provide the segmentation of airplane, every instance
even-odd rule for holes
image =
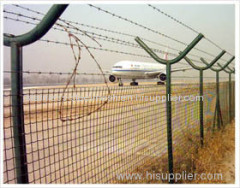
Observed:
[[[164,85],[166,80],[166,65],[161,64],[157,63],[144,62],[130,61],[126,60],[124,61],[120,61],[113,65],[112,70],[109,77],[109,81],[112,82],[118,81],[119,85],[119,86],[123,86],[122,78],[123,79],[132,79],[132,82],[129,84],[132,86],[137,86],[139,82],[136,82],[136,79],[154,79],[156,78],[161,80],[157,82],[157,85]],[[172,69],[171,72],[184,71],[189,69],[193,69],[188,67],[189,68],[184,68]],[[168,61],[168,48],[167,48],[164,54],[163,58]]]

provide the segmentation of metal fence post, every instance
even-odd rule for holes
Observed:
[[[200,143],[202,147],[204,143],[204,132],[203,117],[203,98],[201,98],[200,103]],[[203,97],[203,71],[202,69],[198,72],[200,73],[199,78],[200,76],[200,87],[199,85],[200,89],[200,97]]]
[[[154,59],[159,63],[167,65],[166,66],[167,79],[166,82],[166,93],[167,99],[166,103],[167,111],[167,129],[168,149],[168,169],[170,174],[173,174],[173,161],[172,142],[172,128],[171,109],[171,65],[178,62],[186,56],[194,47],[204,36],[201,34],[199,34],[185,49],[181,54],[174,59],[170,60],[165,60],[158,57],[142,40],[138,37],[135,39],[138,44]],[[171,180],[170,183],[174,183],[174,180]]]
[[[220,102],[219,99],[220,99],[219,94],[220,96],[219,89],[219,71],[216,71],[216,109],[215,107],[216,112],[217,124],[218,129],[220,129],[220,117],[221,118],[223,117],[221,117],[220,113],[221,114]],[[221,119],[221,121],[222,123],[222,120],[223,119]]]
[[[228,67],[225,67],[229,70],[223,69],[224,72],[228,73],[229,77],[229,84],[228,82],[229,86],[229,123],[231,122],[232,118],[232,92],[231,77],[232,73],[233,73],[235,72]],[[218,62],[218,66],[221,68],[224,68],[219,64]]]
[[[232,116],[232,92],[231,89],[232,91],[231,87],[232,89],[231,84],[231,74],[233,73],[229,73],[229,124],[231,122]]]
[[[28,171],[26,149],[25,131],[24,124],[24,120],[23,97],[23,84],[22,79],[23,81],[22,70],[23,65],[22,58],[22,47],[29,44],[33,43],[39,39],[48,32],[48,31],[54,24],[67,7],[69,5],[53,5],[46,15],[44,17],[40,23],[33,29],[27,33],[22,35],[16,36],[4,34],[4,45],[11,47],[11,72],[12,70],[11,79],[12,105],[13,121],[14,146],[15,150],[15,159],[16,167],[17,183],[29,183],[28,176]]]
[[[235,56],[234,56],[227,62],[226,63],[226,64],[219,69],[214,68],[212,67],[210,68],[211,70],[216,72],[216,103],[214,116],[213,127],[213,131],[215,127],[215,118],[217,118],[217,126],[219,130],[221,127],[221,123],[223,127],[223,123],[222,116],[221,112],[219,92],[219,73],[227,67],[235,58]],[[202,57],[201,60],[204,64],[208,65],[208,64]]]
[[[212,67],[212,66],[227,52],[223,50],[219,55],[214,58],[210,64],[204,67],[202,67],[196,66],[186,55],[184,58],[189,65],[193,67],[191,68],[198,70],[200,75],[199,76],[199,94],[201,98],[199,105],[199,109],[200,109],[199,113],[200,121],[199,119],[200,125],[200,143],[202,147],[204,143],[204,132],[203,111],[203,71],[208,69]]]
[[[173,173],[173,161],[172,144],[172,122],[171,103],[171,98],[170,100],[171,94],[171,64],[169,63],[166,64],[167,73],[166,88],[167,110],[167,131],[168,149],[168,153],[169,169],[169,173]]]
[[[235,119],[235,89],[236,85],[235,84],[235,80],[234,82],[233,86],[234,84],[233,91],[233,113]]]
[[[12,43],[11,46],[11,72],[12,70],[11,79],[12,101],[13,124],[14,145],[15,147],[15,158],[16,166],[17,182],[20,183],[28,183],[28,169],[27,167],[26,148],[25,134],[24,121],[23,96],[23,91],[22,70],[22,47],[17,45],[16,43]]]

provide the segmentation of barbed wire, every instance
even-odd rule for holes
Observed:
[[[28,11],[39,14],[40,15],[44,16],[45,14],[41,12],[31,9],[28,8],[20,5],[14,4],[11,5],[14,6]]]
[[[112,33],[121,35],[135,38],[137,36],[133,35],[132,35],[128,33],[121,32],[108,29],[95,26],[81,23],[74,21],[66,20],[61,18],[61,20],[74,24],[90,28]],[[160,43],[147,39],[143,37],[141,37],[142,40],[147,41],[154,44],[164,47],[168,47],[168,48],[179,52],[181,50],[176,49]],[[34,9],[29,9],[29,8],[18,5],[12,5],[14,6],[37,14],[45,16],[44,15],[44,14],[38,11],[32,10]]]
[[[51,75],[70,75],[73,73],[71,72],[56,72],[48,71],[50,72],[42,71],[21,71],[24,74],[33,74],[46,75],[44,74]],[[76,75],[97,75],[101,76],[103,74],[99,73],[94,73],[80,72],[82,73],[76,72]],[[6,70],[2,72],[6,73],[16,73],[20,72],[20,71],[19,71]],[[106,75],[110,75],[110,73],[103,73]]]
[[[197,34],[198,34],[200,33],[191,27],[185,24],[179,20],[166,13],[158,8],[150,4],[147,5],[152,8],[162,14],[176,22],[192,31]]]
[[[94,39],[95,38],[109,42],[115,43],[117,44],[124,45],[136,48],[140,48],[140,46],[136,45],[136,44],[129,41],[125,41],[117,38],[105,36],[101,34],[96,33],[83,30],[77,29],[79,31],[84,33],[84,34],[71,31],[71,32],[75,34],[79,34],[83,35],[88,34],[94,35]],[[6,13],[12,14],[17,16],[22,17],[36,21],[41,21],[41,19],[39,18],[27,16],[22,14],[4,10],[5,14]],[[32,23],[28,21],[24,21],[17,18],[15,19],[5,16],[4,18],[22,22],[28,24],[38,25],[36,23]],[[12,5],[29,11],[42,15],[44,15],[43,13],[24,7],[17,5]],[[66,22],[66,20],[60,19],[62,21],[69,25],[65,27],[72,29],[72,28],[68,26],[72,24],[67,22],[76,23],[78,22],[74,22],[70,21]],[[161,50],[152,48],[153,51],[158,52],[163,54],[167,52],[165,52]],[[202,63],[202,62],[198,60],[191,58],[195,63],[203,64]],[[179,55],[169,52],[167,53],[171,56],[176,57]],[[197,55],[191,54],[189,54],[189,56],[201,58],[202,57]],[[56,27],[53,27],[53,29],[61,31],[65,31],[62,29],[60,29]],[[169,49],[171,49],[175,51],[179,51],[180,50],[176,49],[169,47]],[[165,45],[159,44],[165,47],[168,45]],[[150,41],[147,39],[145,39],[147,41],[152,42],[154,41]],[[210,59],[204,58],[207,60],[211,61]],[[228,60],[222,59],[222,61],[226,61]],[[135,37],[136,36],[130,35],[131,37]],[[57,42],[56,40],[56,43],[60,43],[62,42]],[[211,54],[210,54],[210,55],[214,56]]]
[[[29,19],[36,21],[37,19],[37,21],[41,21],[41,19],[36,17],[31,17],[23,14],[10,11],[4,10],[3,12],[8,14],[15,15],[19,17],[21,17]],[[5,16],[4,18],[13,20],[17,21],[21,21],[21,22],[30,24],[35,25],[37,25],[37,23],[29,22],[30,21],[21,20],[18,18],[12,18]],[[57,23],[55,23],[55,25],[60,27],[61,28],[53,27],[52,27],[54,30],[65,31],[64,29],[59,29],[62,28],[62,25]],[[77,34],[79,34],[83,36],[87,36],[90,37],[85,30],[82,30],[78,29],[78,31],[82,32]],[[71,28],[68,26],[63,26],[66,28]],[[64,23],[66,22],[64,21],[63,21]],[[70,25],[69,22],[68,25]],[[73,25],[72,27],[74,27]]]
[[[96,59],[88,46],[79,38],[70,31],[68,29],[66,26],[59,23],[55,23],[55,24],[63,29],[68,35],[69,41],[68,45],[71,47],[75,62],[75,65],[73,71],[70,75],[65,86],[61,97],[59,113],[60,115],[60,120],[64,122],[67,121],[71,121],[79,119],[89,115],[97,111],[103,107],[104,105],[108,103],[108,99],[105,101],[99,106],[96,109],[92,110],[86,114],[80,115],[76,117],[72,117],[72,113],[70,117],[63,117],[64,96],[67,89],[72,80],[73,82],[73,88],[75,88],[76,81],[76,77],[77,69],[81,59],[81,48],[84,47],[90,56],[96,64],[101,73],[102,76],[108,92],[107,93],[108,97],[110,95],[110,89],[109,89],[107,80],[100,65]],[[93,38],[86,33],[86,32],[76,28],[79,31],[84,35],[91,39],[95,42],[101,47],[101,45]],[[73,28],[75,28],[76,27],[64,21],[60,20],[62,22]],[[25,18],[29,18],[35,20],[40,20],[37,18],[33,18],[25,15]],[[13,12],[7,11],[6,10],[3,12],[13,14]],[[77,47],[77,52],[75,52],[75,48],[73,47]],[[17,14],[17,16],[22,16],[22,14]],[[74,40],[75,44],[74,44],[72,40]],[[71,106],[73,105],[71,102]]]
[[[91,46],[88,46],[88,48],[97,50],[111,52],[123,54],[128,55],[141,57],[150,58],[150,56],[144,55],[133,53],[121,51],[104,48],[100,48]],[[69,43],[65,42],[55,41],[47,39],[40,39],[39,41],[50,43],[61,44],[66,45],[70,45]],[[83,47],[85,46],[80,46]]]
[[[110,42],[118,44],[141,49],[142,48],[138,45],[129,41],[127,41],[116,38],[106,36],[92,32],[84,31],[86,30],[82,30],[80,31],[85,32],[88,34],[92,34],[94,38]],[[37,21],[36,20],[40,21],[40,19],[39,18],[26,16],[22,14],[8,11],[4,10],[5,13],[7,13],[30,19],[33,20]],[[19,19],[20,18],[13,18],[6,16],[3,17],[6,19],[7,19],[24,23],[28,24],[37,25],[37,23],[35,23]],[[161,50],[152,48],[153,52],[157,52],[162,54],[167,53]],[[203,63],[198,60],[192,58],[190,59],[197,63],[201,64]],[[64,30],[53,26],[52,28],[55,30],[61,31],[65,31]],[[179,55],[169,52],[168,53],[169,55],[175,57],[176,57]],[[69,45],[69,44],[62,42],[55,41],[55,43],[60,44],[64,44]],[[84,36],[85,34],[77,32],[73,32],[71,33],[82,35]],[[53,41],[49,40],[39,40],[41,41],[52,42],[53,44]],[[113,50],[102,49],[105,51],[112,51],[113,53]],[[124,52],[123,52],[124,54],[131,55],[130,53]],[[191,56],[199,57],[201,56],[193,55],[188,55]],[[146,56],[139,56],[142,57],[148,57]],[[67,26],[65,27],[69,28],[71,27]],[[205,59],[208,60],[210,59]],[[92,46],[91,48],[93,48]],[[120,52],[119,50],[118,52]]]
[[[20,71],[5,70],[2,72],[7,73],[16,73],[20,72],[24,74],[30,74],[47,75],[70,75],[73,73],[71,72],[60,72],[44,71],[28,71],[30,70]],[[77,75],[81,75],[96,76],[102,76],[102,74],[100,73],[83,72],[76,72]],[[194,76],[174,76],[174,75],[171,77],[180,78],[194,78],[198,79],[198,77]],[[217,78],[214,76],[204,76],[204,78]],[[107,71],[109,72],[103,73],[106,75],[111,75],[111,72]],[[222,77],[219,78],[228,78],[230,77],[226,77],[222,76]],[[179,68],[181,68],[180,66]]]
[[[124,17],[120,16],[116,14],[101,8],[91,4],[87,4],[91,7],[103,12],[108,14],[114,17],[116,17],[120,19],[130,23],[134,25],[138,26],[144,29],[152,32],[156,34],[158,34],[164,37],[174,41],[181,44],[186,46],[187,44],[174,38],[160,32],[152,29],[136,22]]]
[[[156,7],[150,4],[147,5],[152,8],[162,14],[176,22],[181,25],[197,34],[199,33],[201,32],[199,32],[191,27],[191,26],[185,24],[181,21],[176,18],[175,18],[172,16],[163,11]],[[209,38],[205,36],[205,39],[216,47],[221,50],[225,50],[222,48],[210,39]],[[226,53],[228,54],[232,56],[234,56],[231,53],[227,52]]]
[[[105,51],[118,53],[122,54],[135,56],[142,57],[150,58],[150,56],[138,54],[127,52],[126,52],[115,50],[103,48],[100,48],[91,46],[91,47],[89,46],[90,49]],[[130,41],[126,41],[119,39],[105,37],[108,38],[103,40],[111,42],[114,42],[119,44],[126,45],[132,47],[139,48],[140,50],[140,47],[134,43],[128,42]],[[64,42],[56,41],[45,39],[40,39],[39,41],[51,43],[67,45],[71,45],[70,43]],[[28,24],[36,25],[38,24],[34,23],[27,21],[21,20],[18,18],[12,18],[5,16],[3,17],[6,19],[12,20],[15,21],[19,21]],[[25,17],[25,15],[8,11],[5,10],[4,12],[12,14],[15,14],[21,17]],[[158,52],[164,54],[165,52],[161,50],[155,49],[153,49],[153,51]],[[177,54],[169,53],[168,51],[168,54],[176,58]],[[52,28],[60,31],[64,31],[63,29],[59,29],[59,28],[54,27]],[[38,20],[38,18],[36,18],[26,17],[29,19]],[[98,35],[97,34],[90,32],[86,32],[94,35]],[[73,32],[71,33],[78,34],[84,35],[84,34]],[[113,41],[107,39],[115,39],[117,41]],[[183,64],[184,63],[185,65],[185,62],[179,62]],[[103,39],[104,38],[97,38],[99,39]],[[83,47],[85,46],[80,46]],[[202,62],[197,62],[200,63]],[[100,34],[99,36],[101,36]],[[103,35],[102,37],[104,37]],[[123,43],[120,43],[121,42]]]
[[[86,33],[93,35],[94,37],[95,38],[106,41],[119,44],[125,45],[127,46],[141,49],[142,48],[138,45],[132,42],[124,40],[118,38],[110,37],[100,34],[88,31],[82,30],[80,31],[84,31]],[[24,14],[16,13],[4,10],[5,13],[11,14],[26,18],[34,20],[39,20],[39,21],[41,20],[35,17],[31,17],[23,15]],[[28,24],[37,25],[37,23],[35,23],[19,19],[20,18],[13,18],[6,16],[4,16],[5,19],[9,19],[10,20],[22,22]],[[152,49],[153,51],[164,54],[165,52],[161,50],[153,48]],[[168,54],[174,57],[175,57],[178,55],[168,52]],[[65,31],[62,29],[58,29],[60,28],[53,27],[53,29],[61,31]],[[86,34],[75,32],[72,31],[72,33],[77,34],[83,35],[84,36]],[[74,28],[67,26],[67,28],[72,29],[74,29]],[[76,29],[75,27],[75,30],[79,31],[79,29]]]
[[[83,31],[94,36],[95,38],[106,41],[115,43],[124,45],[141,49],[142,48],[138,45],[132,42],[120,39],[119,38],[109,37],[105,35],[100,34],[93,32],[82,30],[80,31]],[[30,17],[22,14],[9,11],[5,10],[3,11],[6,13],[16,15],[20,17],[22,17],[27,18],[32,20],[36,20],[40,21],[41,19],[34,17]],[[6,19],[10,19],[10,20],[22,22],[28,24],[37,25],[36,23],[28,22],[30,21],[21,20],[18,18],[13,18],[5,16],[4,18]],[[153,48],[152,49],[153,51],[158,52],[164,54],[165,52],[161,50]],[[168,54],[174,57],[178,56],[179,55],[168,52]],[[60,28],[53,27],[53,29],[61,31],[65,31],[62,29],[58,29]],[[85,34],[74,32],[71,33],[83,35]],[[74,28],[67,26],[67,28],[71,29],[75,29]],[[195,56],[198,57],[200,58],[200,56]],[[77,30],[79,30],[78,28]],[[177,51],[179,51],[178,49]]]
[[[135,38],[136,36],[130,34],[117,31],[107,29],[99,27],[93,26],[87,24],[83,24],[78,22],[71,21],[63,19],[60,19],[69,23],[70,23],[79,25],[91,28],[113,33],[127,36]],[[170,49],[180,52],[181,50],[173,48],[163,44],[152,41],[143,37],[139,37],[144,40],[160,46],[167,47]],[[45,15],[44,14],[38,11],[25,7],[18,5],[12,5],[31,12],[41,15]],[[210,53],[200,49],[196,47],[194,49],[198,51],[213,57],[216,57],[216,55]],[[189,45],[185,43],[184,46]],[[115,16],[116,14],[111,13]],[[196,56],[192,54],[190,54],[193,56]],[[226,61],[225,59],[222,60]]]
[[[125,18],[109,11],[103,9],[94,5],[90,4],[89,5],[89,6],[94,8],[98,10],[106,13],[113,16],[114,17],[116,17],[120,19],[128,22],[135,25],[152,32],[160,35],[176,42],[183,45],[188,46],[188,44],[179,40],[169,36],[160,32],[147,27],[143,25],[126,18]],[[214,57],[216,56],[212,54],[195,47],[194,49],[201,52]],[[219,46],[209,39],[207,37],[206,40],[207,40],[213,44],[217,47],[221,49],[223,49],[219,47]],[[231,55],[229,52],[227,53]]]
[[[69,23],[75,24],[90,28],[101,30],[106,32],[110,32],[113,33],[127,36],[135,38],[135,36],[130,34],[117,31],[111,30],[104,28],[94,26],[86,24],[83,24],[81,23],[68,20],[62,19],[59,18],[59,19]],[[170,47],[167,45],[166,45],[152,41],[143,37],[141,37],[142,40],[147,41],[154,44],[173,50],[178,52],[182,50],[180,50],[172,47]],[[45,14],[41,12],[18,5],[12,5],[17,7],[28,11],[31,12],[44,16]],[[203,53],[213,57],[215,57],[215,55],[205,51],[197,48],[195,46],[195,50],[196,50]],[[202,58],[200,56],[192,54],[189,54],[189,56]],[[222,59],[223,61],[227,61],[226,59]],[[205,58],[207,60],[211,60],[206,58]],[[199,62],[197,63],[203,63],[201,62],[197,61]],[[228,53],[229,52],[226,52],[230,55],[232,55]]]
[[[113,52],[119,53],[123,54],[136,56],[141,57],[145,57],[150,58],[149,56],[145,55],[137,54],[126,52],[114,50],[102,48],[94,47],[88,47],[96,50],[99,50]],[[61,44],[66,45],[70,45],[70,43],[64,42],[56,41],[45,39],[40,39],[39,41],[47,42],[50,43]],[[5,16],[4,18],[7,19],[18,21],[20,21],[24,23],[36,25],[37,24],[32,23],[28,21],[24,21],[17,18],[16,19]],[[83,47],[85,46],[80,46]],[[61,31],[63,31],[62,29]]]
[[[66,85],[63,91],[61,99],[59,112],[61,121],[71,121],[83,118],[83,117],[88,116],[95,112],[99,110],[108,103],[108,99],[111,93],[108,83],[100,64],[93,54],[90,49],[86,44],[85,42],[75,35],[70,31],[69,31],[67,27],[61,24],[57,23],[56,24],[64,29],[68,35],[70,46],[74,56],[75,64],[73,71],[71,75],[67,81]],[[96,108],[90,111],[89,111],[85,114],[74,117],[73,118],[72,113],[71,113],[70,117],[66,116],[64,119],[63,115],[64,97],[66,90],[73,79],[73,87],[75,90],[76,81],[76,77],[77,69],[81,59],[82,46],[84,47],[91,58],[95,63],[100,71],[107,89],[107,99],[100,105]],[[75,29],[77,29],[100,46],[101,48],[101,44],[85,32],[77,28]],[[73,27],[76,27],[64,21],[60,20],[61,21],[65,24],[70,25]],[[77,46],[77,48],[78,54],[75,50],[74,46]],[[75,42],[75,45],[74,44],[72,40],[72,38]],[[73,105],[72,101],[71,103],[71,107]]]
[[[116,50],[109,49],[105,48],[101,48],[90,46],[88,46],[88,48],[96,50],[109,52],[121,54],[133,56],[140,57],[149,58],[147,59],[152,59],[151,57],[147,55],[143,55],[134,53],[127,52]],[[41,39],[38,41],[42,42],[53,43],[55,44],[70,45],[69,43],[65,42],[55,41],[47,39]],[[181,64],[188,65],[188,63],[186,62],[180,62],[177,64]],[[197,62],[196,60],[196,63],[203,63],[198,61],[199,62]],[[80,46],[83,47],[85,46]]]
[[[151,57],[146,55],[144,55],[133,53],[127,52],[116,50],[115,50],[104,48],[101,47],[101,48],[90,46],[88,46],[88,48],[96,50],[104,51],[108,52],[121,54],[133,56],[142,57],[151,59]],[[62,45],[67,45],[65,46],[69,45],[70,46],[71,44],[66,42],[50,40],[51,39],[40,39],[37,41],[51,43]],[[36,25],[37,24],[28,21],[24,21],[17,18],[16,19],[5,16],[4,18],[6,19],[10,19],[11,20],[23,22],[23,23]],[[196,63],[202,64],[203,63],[197,60],[191,59],[192,60]],[[179,64],[182,64],[187,65],[187,63],[185,62],[179,62]],[[178,55],[169,53],[169,55],[175,56],[175,57]],[[54,28],[59,30],[62,31],[64,31],[57,28]],[[158,50],[153,50],[158,52],[160,51]],[[162,50],[161,53],[164,53]],[[123,43],[123,45],[127,45],[125,44]],[[85,46],[80,46],[83,47]],[[79,32],[78,34],[80,34]]]

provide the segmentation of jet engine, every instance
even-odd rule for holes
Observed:
[[[159,75],[159,77],[161,81],[165,81],[166,79],[166,74],[162,73]]]
[[[115,82],[116,81],[116,77],[114,75],[110,75],[109,78],[110,83],[111,82]]]

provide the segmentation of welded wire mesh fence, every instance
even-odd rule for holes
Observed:
[[[28,173],[22,175],[27,175],[30,183],[116,183],[116,175],[133,171],[150,161],[154,163],[159,163],[167,153],[166,117],[165,86],[149,85],[141,85],[136,87],[132,86],[116,87],[118,86],[110,86],[111,96],[108,96],[107,88],[103,86],[79,86],[75,88],[69,87],[65,93],[65,99],[61,105],[61,99],[64,88],[60,86],[28,88],[24,88],[24,134],[26,141],[26,156]],[[184,101],[172,101],[172,122],[173,144],[173,153],[176,157],[178,150],[187,150],[185,138],[189,133],[199,137],[199,100],[189,100],[189,96],[198,96],[199,90],[199,84],[172,84],[172,96],[187,96]],[[23,167],[15,164],[15,152],[12,118],[11,90],[4,90],[4,183],[17,183],[16,169]],[[204,119],[205,131],[211,131],[215,107],[215,83],[204,83]],[[221,106],[224,124],[228,123],[228,82],[221,82],[220,87]],[[95,111],[108,97],[112,97],[103,107]],[[174,164],[178,164],[177,158],[174,158]],[[82,115],[82,118],[74,118]],[[74,119],[68,122],[68,118]]]
[[[172,161],[170,155],[166,157],[168,151],[173,152],[174,165],[169,165],[169,172],[179,164],[179,151],[189,152],[186,138],[193,137],[200,141],[199,130],[199,113],[199,105],[201,98],[196,98],[199,94],[199,85],[194,83],[174,84],[167,82],[168,94],[172,88],[172,95],[188,98],[174,100],[166,106],[166,92],[164,86],[145,84],[136,87],[130,86],[119,87],[113,86],[108,87],[106,80],[97,86],[81,86],[77,84],[99,83],[104,74],[100,66],[90,50],[130,56],[140,58],[152,58],[142,53],[140,46],[133,42],[136,34],[127,33],[103,27],[85,24],[58,18],[68,5],[54,5],[44,18],[52,21],[46,22],[52,30],[65,33],[69,37],[69,41],[41,38],[44,34],[43,29],[38,29],[37,34],[42,33],[42,36],[28,36],[31,42],[38,40],[50,44],[71,47],[76,63],[73,73],[65,73],[65,78],[61,72],[56,76],[57,72],[35,72],[35,77],[31,77],[33,72],[21,70],[22,56],[20,47],[26,46],[26,41],[22,40],[12,43],[12,33],[5,34],[4,44],[8,46],[16,53],[12,54],[11,69],[11,77],[5,85],[5,89],[11,86],[12,90],[4,89],[4,183],[114,183],[119,181],[115,177],[120,174],[132,172],[145,165],[157,163],[163,166]],[[17,10],[13,11],[7,7],[4,11],[4,18],[8,21],[12,21],[33,26],[41,24],[44,13],[18,5],[13,5]],[[216,83],[204,83],[204,128],[205,132],[212,130],[216,100]],[[144,25],[139,21],[135,21],[97,6],[89,4],[89,8],[125,22],[131,25],[161,36],[179,45],[189,46],[187,43],[176,38]],[[89,80],[83,77],[79,81],[76,77],[81,48],[87,50],[102,74],[94,73]],[[222,82],[220,86],[220,99],[224,125],[229,122],[229,86],[227,82]],[[194,45],[204,36],[200,33],[177,19],[164,12],[156,7],[150,6],[179,24],[191,30],[199,35]],[[175,45],[158,43],[142,37],[142,33],[138,36],[143,40],[159,46],[151,50],[157,53],[166,55],[165,51],[161,48]],[[97,41],[134,48],[134,51],[118,49],[113,49],[108,46],[102,47]],[[179,49],[169,47],[170,51],[166,54],[173,57],[179,57]],[[188,54],[194,62],[203,65],[198,59],[203,55],[195,54]],[[199,48],[195,48],[194,50],[208,56],[215,57],[215,55]],[[232,111],[234,116],[234,84],[232,84]],[[85,41],[84,36],[100,45],[96,47]],[[209,38],[204,38],[210,43],[220,50],[224,50]],[[79,57],[76,56],[73,47],[78,47]],[[25,88],[22,95],[22,87],[31,85],[35,87]],[[30,74],[30,77],[22,77],[22,73]],[[169,134],[169,127],[172,128],[172,134]],[[53,23],[53,18],[52,12],[56,16]],[[177,62],[181,64],[186,65],[186,62]],[[115,36],[108,36],[109,32]],[[77,43],[73,44],[71,38]],[[170,78],[169,72],[166,78]],[[183,81],[178,78],[178,82]]]

